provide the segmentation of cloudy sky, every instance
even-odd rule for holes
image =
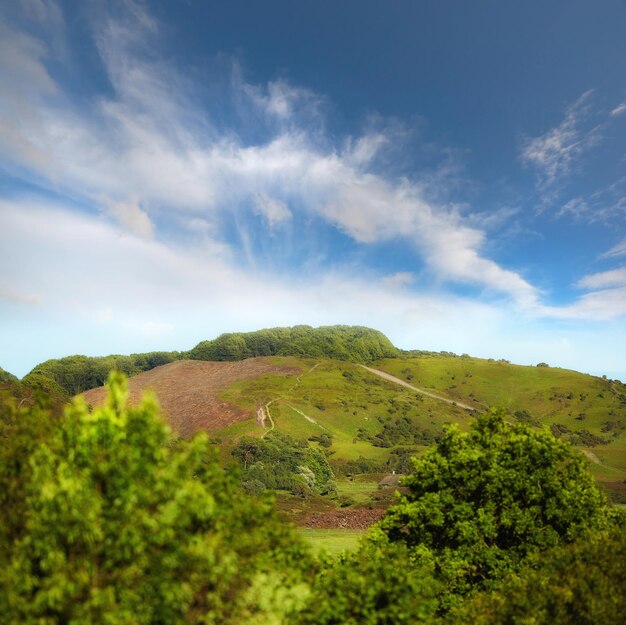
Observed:
[[[224,332],[293,324],[361,324],[381,329],[400,347],[452,351],[534,365],[537,361],[626,380],[626,3],[622,0],[481,0],[304,1],[90,1],[19,0],[4,3],[0,17],[0,366],[20,376],[45,359],[79,353],[98,355],[189,347]]]

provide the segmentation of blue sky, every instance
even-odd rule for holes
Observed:
[[[224,2],[65,2],[21,0],[3,6],[0,25],[0,366],[22,376],[41,360],[77,353],[96,355],[163,349],[186,349],[219,333],[282,325],[351,323],[378,327],[400,347],[452,351],[528,364],[540,362],[626,379],[626,3],[622,0],[531,2],[494,1]]]

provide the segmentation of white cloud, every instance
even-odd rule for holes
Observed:
[[[560,217],[569,215],[576,219],[589,216],[590,207],[589,206],[588,201],[581,197],[575,197],[566,202],[559,210],[556,217]]]
[[[593,91],[584,92],[572,105],[567,108],[565,117],[561,123],[540,136],[527,138],[522,146],[521,157],[523,162],[533,166],[537,169],[540,189],[544,191],[569,175],[576,161],[591,147],[599,141],[599,126],[588,129],[583,129],[583,122],[587,119],[590,106],[590,101]]]
[[[264,217],[267,222],[271,230],[277,226],[291,219],[292,214],[287,205],[279,200],[270,197],[262,193],[257,196],[254,207],[256,213]]]
[[[611,116],[616,117],[626,113],[626,102],[622,102],[610,112]]]
[[[602,255],[602,258],[608,258],[624,256],[626,255],[626,238],[624,238],[612,248]]]
[[[543,316],[564,319],[581,319],[604,320],[618,319],[626,315],[626,266],[620,268],[588,275],[578,280],[575,286],[581,289],[589,291],[572,304],[560,307],[541,307],[540,311]]]
[[[385,276],[382,280],[383,284],[388,287],[400,287],[413,284],[415,280],[413,274],[410,272],[398,272],[389,276]]]
[[[484,232],[470,226],[452,207],[427,201],[421,183],[388,179],[368,169],[375,156],[390,143],[384,132],[376,131],[347,142],[343,150],[331,148],[327,139],[298,126],[299,107],[317,101],[312,94],[279,81],[262,88],[235,81],[235,86],[248,94],[257,108],[283,118],[289,116],[293,123],[276,131],[268,141],[250,145],[231,135],[217,132],[187,94],[188,84],[171,68],[154,59],[151,45],[158,29],[154,21],[135,6],[126,21],[103,19],[96,38],[115,96],[100,100],[97,108],[78,112],[59,95],[52,107],[34,88],[29,80],[21,86],[24,98],[36,106],[37,120],[22,119],[14,110],[6,117],[12,132],[6,135],[2,155],[7,162],[14,162],[16,151],[21,154],[19,165],[28,167],[33,178],[46,177],[57,189],[109,207],[109,213],[134,233],[149,238],[154,229],[145,207],[150,206],[151,211],[191,213],[188,224],[214,223],[242,207],[263,214],[270,229],[290,218],[293,197],[299,210],[323,218],[362,244],[403,238],[414,246],[439,279],[463,282],[510,296],[523,305],[534,305],[538,293],[526,280],[483,256]],[[56,88],[45,69],[41,49],[31,42],[20,47],[23,63],[47,91]]]
[[[247,83],[242,78],[238,70],[235,75],[235,85],[251,99],[257,108],[266,114],[281,120],[286,120],[292,117],[296,112],[301,113],[303,109],[315,109],[319,103],[319,99],[311,92],[305,89],[293,87],[283,80],[270,81],[265,88]]]
[[[589,289],[599,289],[609,287],[622,286],[626,287],[626,267],[622,267],[620,268],[583,277],[577,284],[580,288]]]
[[[148,214],[141,208],[136,200],[131,200],[123,202],[110,202],[107,208],[109,214],[122,226],[132,233],[140,237],[147,238],[153,238],[154,234],[154,226]]]

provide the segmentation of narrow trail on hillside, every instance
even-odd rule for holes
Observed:
[[[320,363],[319,362],[315,364],[309,369],[309,370],[304,373],[303,373],[297,377],[295,382],[293,386],[288,389],[288,393],[294,389],[300,384],[302,377],[311,373],[314,369],[318,367]]]
[[[405,387],[432,398],[449,404],[454,405],[471,412],[477,411],[480,412],[484,411],[483,409],[468,405],[458,401],[447,398],[441,396],[421,388],[412,385],[399,378],[380,370],[369,367],[365,365],[359,364],[359,366],[376,375],[382,378]]]
[[[278,397],[269,401],[265,406],[261,407],[257,410],[257,420],[264,428],[266,419],[270,421],[270,426],[263,434],[260,438],[263,438],[273,430],[275,429],[275,423],[271,415],[269,405],[284,398]],[[312,366],[309,370],[299,375],[296,379],[294,384],[289,388],[287,392],[290,392],[296,388],[301,382],[302,378],[312,372],[320,363],[318,362]],[[327,429],[320,425],[316,421],[299,410],[289,404],[287,404],[291,409],[302,416],[308,421],[324,430]]]
[[[604,464],[598,457],[595,453],[589,450],[585,449],[578,449],[592,462],[606,469],[622,473],[624,472],[620,469]]]
[[[275,399],[268,402],[265,406],[260,408],[262,416],[262,422],[263,428],[265,425],[265,416],[269,420],[270,426],[263,434],[261,438],[263,438],[273,430],[275,429],[275,423],[271,415],[269,407],[275,401]]]
[[[317,421],[300,410],[296,408],[290,404],[287,404],[289,408],[303,417],[309,422],[323,430],[328,431],[329,431],[327,428],[319,424]]]
[[[443,397],[410,384],[401,379],[382,371],[360,364],[359,366],[382,378],[420,393],[430,397],[462,408],[469,411],[485,412],[484,408],[473,407],[463,403],[447,398]],[[623,471],[615,467],[609,466],[602,462],[595,453],[589,450],[578,448],[587,458],[590,461],[606,469],[622,473]],[[506,423],[510,425],[515,425],[515,422],[505,418]]]

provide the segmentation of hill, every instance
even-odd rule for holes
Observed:
[[[259,356],[303,356],[362,362],[370,362],[377,359],[397,356],[399,352],[383,333],[368,328],[356,326],[327,326],[315,328],[303,325],[290,328],[277,328],[261,330],[256,332],[223,334],[214,340],[203,341],[187,352],[155,352],[95,357],[76,355],[46,361],[36,366],[23,380],[24,384],[47,390],[55,394],[73,395],[104,384],[110,370],[115,369],[130,377],[171,362],[185,358],[208,361],[236,361]]]
[[[130,378],[131,393],[136,399],[144,389],[154,388],[173,427],[184,437],[200,428],[208,428],[219,441],[223,460],[229,460],[231,451],[246,437],[261,438],[272,429],[324,451],[337,475],[372,474],[365,492],[375,489],[376,474],[408,471],[410,456],[421,454],[439,438],[445,425],[453,423],[466,430],[474,414],[465,407],[481,411],[493,405],[507,408],[511,420],[525,421],[536,427],[550,427],[554,434],[573,443],[589,457],[595,476],[618,500],[626,495],[626,387],[620,383],[565,370],[546,367],[525,367],[475,358],[432,355],[380,359],[368,367],[395,377],[397,381],[385,379],[356,363],[321,358],[262,357],[232,363],[216,362],[178,361]],[[101,400],[102,391],[90,391],[84,395],[92,404]],[[361,496],[353,483],[342,486],[352,495]]]

